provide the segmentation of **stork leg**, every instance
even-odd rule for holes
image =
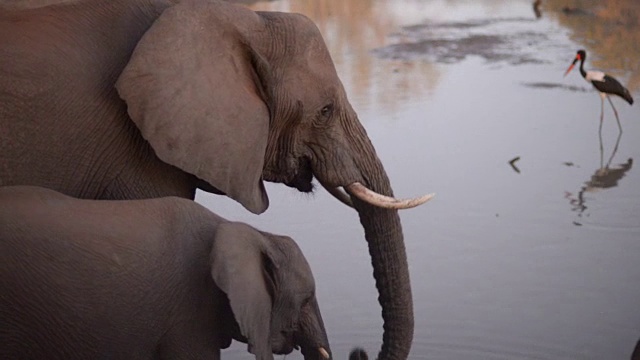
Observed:
[[[622,134],[622,131],[620,131],[616,141],[615,145],[607,163],[606,168],[608,169],[614,157],[618,150],[619,145]]]
[[[600,93],[601,99],[601,113],[599,129],[599,133],[601,133],[602,129],[603,120],[604,112],[603,107],[604,109],[604,99],[605,95],[602,93]]]
[[[601,121],[599,129],[599,141],[600,159],[600,168],[602,168],[604,164],[604,152],[602,134],[602,121]]]
[[[620,123],[618,114],[616,109],[609,95],[606,96],[608,100],[611,105],[615,115],[620,132],[622,132],[622,130],[621,123]]]

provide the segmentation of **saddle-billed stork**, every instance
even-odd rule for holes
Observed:
[[[584,79],[589,82],[600,92],[601,100],[601,118],[600,129],[602,126],[603,114],[604,98],[606,97],[609,101],[614,111],[620,131],[622,131],[617,112],[613,103],[609,96],[610,95],[616,95],[622,98],[632,105],[634,101],[628,89],[627,89],[618,81],[614,78],[600,71],[584,71],[584,63],[586,59],[586,54],[585,50],[578,50],[575,58],[570,66],[567,70],[564,75],[565,76],[572,70],[577,62],[580,61],[580,72]]]

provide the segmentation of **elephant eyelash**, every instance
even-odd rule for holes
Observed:
[[[301,307],[305,307],[310,305],[315,296],[315,292],[313,291],[303,295],[302,296],[303,299],[301,303]]]
[[[311,303],[312,298],[311,296],[305,299],[304,300],[302,304],[302,307],[306,307],[310,305]]]
[[[330,104],[329,104],[325,106],[320,110],[320,114],[324,117],[328,117],[332,115],[334,106],[333,105],[331,102]]]

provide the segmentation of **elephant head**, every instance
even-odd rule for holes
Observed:
[[[232,222],[220,225],[215,234],[215,239],[211,253],[211,273],[215,283],[227,296],[233,315],[241,334],[232,334],[234,338],[248,343],[249,351],[255,355],[257,359],[273,359],[272,353],[287,354],[299,346],[306,359],[327,359],[331,356],[327,337],[315,294],[315,282],[310,268],[303,254],[297,245],[291,238],[261,232],[245,224]]]
[[[412,295],[402,229],[397,208],[414,206],[427,200],[429,196],[416,200],[402,201],[394,199],[390,182],[376,152],[347,97],[320,32],[311,20],[301,15],[270,12],[254,12],[241,6],[205,0],[185,0],[165,10],[142,37],[116,84],[120,96],[127,103],[129,115],[161,160],[189,172],[240,203],[253,213],[262,213],[269,205],[263,181],[283,183],[304,192],[312,191],[314,178],[332,194],[358,211],[369,246],[384,322],[384,333],[380,359],[405,359],[409,353],[413,334]]]

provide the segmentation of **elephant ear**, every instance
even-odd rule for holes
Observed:
[[[271,316],[273,300],[272,295],[275,290],[270,275],[273,270],[268,268],[274,265],[269,259],[269,250],[265,243],[263,235],[253,228],[243,223],[223,223],[216,232],[211,254],[211,275],[216,284],[227,296],[236,321],[243,336],[247,338],[250,352],[260,359],[273,359],[270,337]]]
[[[232,5],[197,1],[184,1],[165,10],[142,37],[116,84],[119,95],[127,103],[129,115],[160,159],[200,178],[238,202],[254,214],[262,213],[268,206],[268,199],[262,180],[262,174],[268,134],[269,110],[260,95],[259,74],[254,65],[264,62],[247,44],[230,20],[219,14],[221,6]],[[235,17],[258,16],[247,9],[233,10]]]

